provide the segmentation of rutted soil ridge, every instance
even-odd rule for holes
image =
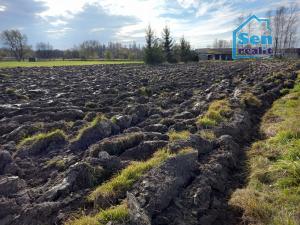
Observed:
[[[211,63],[149,67],[142,65],[123,65],[41,68],[26,68],[4,69],[0,71],[1,86],[0,139],[1,146],[0,157],[0,181],[1,205],[0,224],[62,224],[82,207],[100,224],[107,224],[93,217],[100,207],[104,209],[126,200],[126,207],[129,217],[125,220],[113,221],[113,224],[228,224],[227,196],[238,183],[233,175],[240,165],[244,148],[257,134],[257,127],[261,115],[282,92],[286,88],[292,87],[296,77],[294,63],[284,62],[209,62]],[[127,185],[121,186],[109,181],[120,172]],[[163,147],[168,153],[155,154]],[[133,162],[147,160],[142,166]],[[139,175],[128,173],[137,170]],[[104,190],[101,185],[107,183]]]

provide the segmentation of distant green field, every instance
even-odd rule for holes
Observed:
[[[60,60],[56,60],[54,61],[49,61],[31,62],[25,61],[20,62],[14,61],[5,61],[0,62],[0,68],[15,67],[43,67],[62,66],[72,66],[87,65],[106,64],[141,64],[144,62],[142,61],[129,61],[125,60],[123,61],[119,60],[103,61],[86,61],[64,60],[66,61]]]

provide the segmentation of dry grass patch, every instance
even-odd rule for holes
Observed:
[[[186,140],[190,137],[191,133],[189,131],[185,130],[183,131],[172,131],[168,132],[169,140],[171,141],[182,140]]]
[[[296,225],[300,224],[300,132],[300,97],[300,83],[298,79],[294,88],[285,96],[275,102],[272,107],[266,114],[263,119],[261,126],[262,131],[270,133],[270,128],[273,135],[262,141],[254,143],[248,155],[249,159],[249,182],[246,188],[235,191],[231,197],[230,204],[244,210],[244,218],[249,224],[283,225]]]
[[[261,107],[262,103],[261,100],[258,99],[254,94],[250,92],[248,92],[244,93],[241,97],[241,103],[246,106],[250,107],[254,107],[258,108]]]
[[[207,140],[211,140],[211,141],[216,139],[217,138],[215,134],[212,130],[208,129],[202,129],[204,130],[200,130],[199,135],[200,137]]]

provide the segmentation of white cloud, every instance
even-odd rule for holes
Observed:
[[[38,14],[53,26],[58,28],[64,26],[79,13],[83,11],[86,5],[91,4],[96,7],[101,7],[107,14],[117,16],[130,16],[137,19],[137,23],[126,25],[120,28],[115,35],[115,40],[133,40],[144,37],[144,30],[149,23],[156,31],[156,35],[160,36],[162,28],[166,25],[170,26],[172,34],[176,39],[183,35],[195,45],[199,45],[201,37],[208,34],[217,34],[226,32],[232,28],[224,25],[236,15],[232,12],[231,3],[225,0],[212,0],[208,1],[192,0],[177,0],[181,9],[168,8],[166,1],[158,0],[128,0],[126,1],[120,0],[48,0],[35,0],[35,1],[44,3],[48,9]],[[182,12],[194,12],[194,20],[188,20],[179,16],[176,18],[167,18],[160,15],[173,12],[178,15]],[[64,28],[50,30],[46,33],[52,34],[59,33],[64,34],[71,30]],[[101,32],[103,28],[95,27],[89,32]],[[208,18],[205,20],[199,20],[196,18],[204,15]],[[209,18],[212,10],[215,10],[213,18]]]
[[[64,27],[66,28],[56,29],[52,29],[45,31],[48,33],[63,33],[69,31],[73,30],[71,29],[73,28]]]
[[[2,5],[0,5],[0,12],[2,12],[6,10],[6,6]]]
[[[53,26],[59,26],[68,24],[68,22],[60,19],[58,19],[49,23]]]
[[[88,4],[95,7],[99,7],[105,11],[108,15],[119,16],[127,16],[136,18],[137,22],[122,26],[115,34],[114,39],[120,41],[141,40],[144,36],[144,31],[149,23],[156,31],[156,35],[160,36],[162,28],[166,25],[170,26],[173,37],[178,38],[183,35],[192,42],[193,47],[205,47],[213,42],[214,38],[230,39],[232,30],[234,29],[234,22],[238,15],[245,13],[249,10],[255,10],[256,13],[263,13],[270,5],[266,4],[262,4],[251,9],[241,7],[242,3],[238,0],[177,0],[178,5],[173,3],[175,7],[170,7],[170,1],[160,0],[75,0],[34,0],[37,2],[42,2],[48,9],[38,14],[42,18],[52,25],[56,29],[48,30],[47,33],[54,35],[59,33],[61,37],[72,29],[65,26],[79,13],[83,12]],[[281,0],[276,3],[270,0],[266,0],[272,5],[287,3],[294,0]],[[89,31],[92,33],[100,32],[105,29],[101,27],[95,27]],[[260,2],[256,0],[247,0],[247,2]],[[167,13],[174,16],[161,16]],[[180,14],[189,14],[186,18]]]
[[[136,24],[132,24],[124,26],[117,32],[115,38],[122,41],[131,39],[132,40],[139,38],[143,38],[145,34],[144,31],[149,22],[156,31],[156,35],[160,36],[162,28],[166,25],[170,26],[172,34],[175,39],[179,39],[183,35],[189,40],[191,41],[194,47],[205,47],[208,43],[212,43],[214,39],[210,40],[206,39],[208,35],[218,35],[227,33],[233,30],[232,22],[238,13],[232,6],[230,3],[224,4],[226,0],[213,0],[209,2],[200,2],[196,0],[178,0],[183,12],[188,10],[191,8],[195,9],[194,12],[194,19],[189,19],[180,17],[178,18],[167,18],[161,17],[161,14],[168,12],[167,8],[162,1],[154,0],[146,0],[141,2],[136,0],[130,0],[122,2],[118,0],[102,0],[100,4],[109,14],[118,15],[136,16],[139,20]],[[205,20],[197,18],[203,15],[207,17]],[[230,38],[227,34],[226,38]]]
[[[204,1],[199,4],[197,10],[196,16],[202,16],[208,13],[212,10],[216,10],[223,9],[223,7],[227,7],[231,6],[231,3],[227,1],[223,0],[213,0],[209,1]]]
[[[51,29],[47,30],[46,33],[48,33],[49,36],[54,39],[58,39],[64,36],[69,32],[73,30],[74,29],[67,27],[63,27],[65,28]]]
[[[101,27],[97,27],[99,28],[94,28],[89,31],[91,32],[99,32],[105,30],[105,28]]]
[[[62,17],[66,19],[70,19],[74,17],[74,15],[83,11],[85,5],[94,3],[96,0],[46,0],[34,0],[37,2],[45,3],[44,4],[47,8],[48,9],[38,14],[40,16],[44,19],[48,19],[52,17]]]
[[[177,0],[177,1],[181,7],[185,8],[186,9],[192,7],[197,8],[199,5],[199,1],[195,0]]]

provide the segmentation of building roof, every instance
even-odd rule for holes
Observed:
[[[196,49],[196,51],[200,54],[231,54],[232,50],[231,48],[203,48],[201,49]]]

